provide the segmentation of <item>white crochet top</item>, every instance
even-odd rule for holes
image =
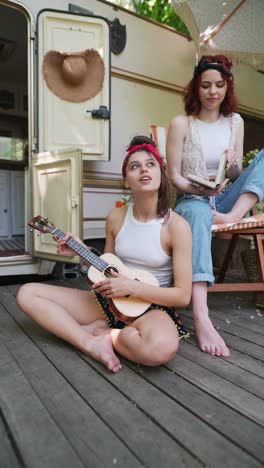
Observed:
[[[208,176],[206,164],[202,148],[198,122],[197,118],[190,116],[188,118],[189,123],[189,127],[186,139],[184,143],[183,149],[182,168],[182,175],[185,177],[190,173],[206,179],[208,179]],[[234,149],[239,123],[241,121],[241,117],[238,113],[234,113],[229,117],[223,117],[223,119],[228,119],[229,124],[231,129],[229,145],[228,149]]]

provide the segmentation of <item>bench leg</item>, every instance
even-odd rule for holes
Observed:
[[[237,243],[238,237],[238,235],[237,234],[233,234],[228,246],[227,252],[226,252],[223,263],[221,268],[217,279],[217,283],[223,283],[227,270]],[[263,265],[264,267],[264,263],[263,261]]]
[[[262,236],[261,234],[257,234],[255,235],[254,236],[254,241],[256,253],[256,258],[258,263],[258,267],[260,276],[260,282],[263,282],[264,284],[264,253],[262,240]]]

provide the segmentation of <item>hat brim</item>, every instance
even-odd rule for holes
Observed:
[[[55,95],[64,100],[74,102],[82,102],[90,99],[96,96],[102,89],[104,80],[105,70],[103,59],[97,51],[93,49],[88,49],[84,51],[73,54],[68,54],[53,50],[48,51],[45,55],[43,61],[43,75],[48,87]],[[87,71],[82,82],[75,85],[66,81],[63,75],[62,66],[64,58],[70,55],[82,56],[85,60]]]

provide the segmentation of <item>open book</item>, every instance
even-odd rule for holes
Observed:
[[[215,180],[212,181],[204,179],[198,176],[196,176],[192,174],[188,174],[186,178],[194,185],[197,186],[203,186],[213,190],[218,188],[220,185],[225,184],[230,180],[226,178],[225,179],[226,165],[227,160],[226,155],[226,154],[227,153],[223,152],[220,158],[220,160],[218,170],[216,175]]]

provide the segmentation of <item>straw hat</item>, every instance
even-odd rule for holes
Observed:
[[[53,50],[48,51],[45,55],[43,61],[43,75],[50,90],[61,99],[74,102],[81,102],[90,99],[97,95],[102,88],[104,79],[104,63],[102,58],[96,50],[92,49],[88,49],[80,52],[69,53]]]

